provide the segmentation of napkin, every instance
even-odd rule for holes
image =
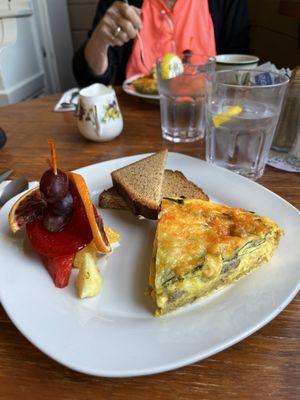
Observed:
[[[289,172],[296,172],[300,173],[300,167],[291,164],[287,161],[288,153],[278,152],[274,150],[270,150],[268,158],[267,164],[275,168],[283,170]]]
[[[54,108],[54,111],[57,112],[72,112],[76,111],[77,106],[79,97],[78,95],[72,98],[72,95],[79,92],[79,88],[75,87],[73,88],[72,88],[63,93],[63,94],[59,100],[56,104]],[[72,99],[72,106],[68,107],[70,108],[65,108],[60,105],[65,102],[68,103],[71,101]]]
[[[256,70],[260,70],[272,72],[283,74],[290,78],[292,73],[292,70],[289,68],[284,68],[278,69],[274,63],[273,65],[270,61],[263,64],[262,64],[255,68]]]

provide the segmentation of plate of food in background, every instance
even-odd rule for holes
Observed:
[[[122,86],[123,90],[128,94],[131,95],[149,100],[155,100],[155,101],[159,100],[159,95],[158,90],[156,70],[155,65],[150,71],[148,75],[139,74],[129,78],[125,80]]]

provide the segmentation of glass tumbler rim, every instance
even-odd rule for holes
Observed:
[[[240,68],[242,69],[235,69],[216,71],[215,73],[215,77],[214,82],[218,85],[226,87],[236,88],[237,89],[246,88],[251,90],[254,89],[259,89],[278,88],[281,86],[287,85],[290,81],[289,77],[284,74],[283,74],[276,72],[264,70],[254,69],[244,69]],[[264,73],[268,73],[274,76],[281,77],[279,78],[283,80],[281,82],[275,83],[268,85],[250,85],[234,84],[223,82],[218,81],[217,77],[223,74],[224,75],[228,75],[233,72],[236,73],[248,73],[246,72],[254,73],[258,73],[262,74]]]

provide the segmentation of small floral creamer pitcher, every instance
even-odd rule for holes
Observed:
[[[82,89],[79,93],[78,116],[77,124],[80,132],[84,137],[93,141],[102,142],[112,140],[120,134],[123,128],[123,121],[117,100],[115,92],[112,87],[108,87],[102,84],[97,83]]]

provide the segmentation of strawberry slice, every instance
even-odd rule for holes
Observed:
[[[54,257],[44,257],[44,263],[48,271],[54,282],[55,286],[59,288],[65,288],[68,284],[72,269],[73,261],[76,254],[70,254],[70,255]]]

